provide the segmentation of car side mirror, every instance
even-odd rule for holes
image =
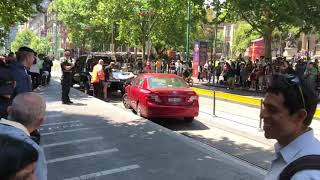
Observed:
[[[125,84],[125,86],[131,86],[132,85],[132,81],[126,81]]]

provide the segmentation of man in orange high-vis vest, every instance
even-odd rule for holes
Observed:
[[[105,79],[104,66],[103,68],[104,62],[101,58],[95,66],[94,66],[92,74],[91,83],[93,83],[94,91],[94,96],[100,99],[103,99],[103,83]]]

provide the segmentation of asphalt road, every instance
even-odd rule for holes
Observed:
[[[101,101],[75,90],[71,90],[71,96],[75,103],[74,105],[62,105],[60,101],[60,85],[52,81],[52,85],[37,92],[47,100],[47,112],[46,121],[40,130],[42,137],[41,143],[45,151],[48,166],[49,176],[49,180],[74,179],[98,179],[153,180],[161,179],[175,180],[179,179],[188,180],[237,179],[263,179],[265,171],[216,149],[163,127],[137,116],[131,112],[118,107],[120,101],[108,103]],[[185,128],[206,129],[207,126],[197,121],[189,125],[176,125],[181,122],[175,122],[169,121],[169,124],[173,123],[172,128],[178,126],[178,131]]]
[[[259,117],[260,109],[255,107],[243,105],[231,102],[219,100],[216,100],[215,117],[213,114],[213,99],[211,98],[200,96],[199,103],[200,101],[200,114],[193,123],[189,124],[173,119],[164,119],[152,120],[156,123],[162,126],[198,141],[199,141],[252,164],[266,170],[270,167],[270,163],[274,158],[274,151],[273,149],[275,140],[268,140],[264,138],[264,133],[260,127],[263,125]],[[111,103],[114,105],[125,109],[121,102],[121,98],[118,94],[113,94]],[[320,121],[314,120],[311,126],[314,130],[317,137],[320,138]]]
[[[153,119],[152,121],[164,127],[200,142],[204,143],[219,150],[236,157],[242,160],[250,163],[265,170],[269,168],[271,160],[273,159],[273,148],[274,140],[267,140],[263,137],[263,133],[259,127],[259,109],[223,101],[216,101],[216,116],[213,116],[212,99],[204,97],[200,97],[200,114],[193,123],[185,123],[178,119]],[[121,101],[120,95],[114,94],[110,103],[120,108],[125,109]],[[133,113],[131,109],[126,111]]]

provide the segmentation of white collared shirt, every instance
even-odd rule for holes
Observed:
[[[276,157],[272,162],[271,167],[268,173],[265,178],[265,180],[275,180],[279,179],[279,176],[285,167],[295,160],[303,156],[310,155],[320,155],[320,141],[315,138],[313,130],[310,130],[301,135],[285,147],[281,147],[278,143],[275,146]],[[304,170],[296,173],[290,180],[320,180],[320,170]]]
[[[26,127],[20,123],[12,121],[11,121],[1,118],[0,123],[1,124],[3,124],[15,127],[21,130],[26,134],[29,136],[30,136],[30,134]]]

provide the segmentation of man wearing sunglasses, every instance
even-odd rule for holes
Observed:
[[[284,170],[290,163],[302,157],[309,155],[320,155],[320,144],[319,140],[315,138],[313,130],[309,127],[312,121],[317,105],[317,98],[314,92],[314,90],[309,87],[297,77],[292,75],[277,75],[273,77],[271,85],[267,90],[260,115],[263,120],[264,124],[263,128],[265,132],[265,137],[268,139],[277,139],[275,146],[276,157],[272,162],[271,167],[265,179],[270,180],[283,179],[281,178],[285,171]],[[292,179],[297,180],[316,179],[320,179],[320,170],[306,169],[293,174]]]

